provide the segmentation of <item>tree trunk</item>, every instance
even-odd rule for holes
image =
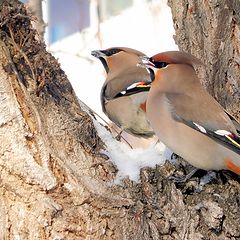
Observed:
[[[98,135],[94,125],[94,118],[80,106],[71,86],[64,73],[60,68],[58,62],[45,50],[45,46],[35,38],[36,31],[31,28],[30,19],[21,3],[17,1],[4,0],[0,2],[0,154],[0,239],[127,239],[157,239],[240,239],[240,205],[240,185],[238,176],[220,173],[218,178],[203,186],[202,182],[195,180],[182,184],[177,184],[167,178],[175,172],[183,174],[185,170],[184,166],[174,166],[168,162],[163,166],[158,166],[154,169],[146,168],[141,170],[140,183],[136,183],[126,179],[122,186],[111,184],[116,174],[117,170],[110,161],[100,151],[106,147]],[[220,80],[214,84],[220,84]]]

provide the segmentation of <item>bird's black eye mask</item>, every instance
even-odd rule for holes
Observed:
[[[149,61],[153,63],[156,68],[162,68],[166,67],[169,63],[166,62],[156,61],[153,59],[151,58],[153,57],[149,58]]]
[[[151,81],[154,81],[155,77],[155,75],[154,71],[150,68],[148,68],[148,69],[150,76]]]
[[[105,59],[103,57],[99,57],[99,59],[102,63],[107,74],[109,72],[109,68],[107,63]]]
[[[116,48],[113,48],[109,49],[100,51],[105,54],[107,56],[111,56],[119,52],[124,51],[122,49]]]

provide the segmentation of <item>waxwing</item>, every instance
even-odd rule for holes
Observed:
[[[157,54],[149,58],[143,57],[143,63],[139,63],[139,66],[151,68],[154,74],[151,73],[153,82],[147,98],[146,109],[147,117],[154,131],[160,140],[174,152],[183,158],[195,167],[206,170],[213,170],[228,169],[240,175],[240,151],[239,122],[226,112],[214,98],[210,96],[200,83],[193,66],[195,64],[201,64],[200,60],[189,54],[177,51],[170,51]]]
[[[147,138],[153,136],[153,132],[146,118],[145,105],[146,107],[146,100],[150,85],[151,80],[147,69],[137,67],[137,64],[140,60],[139,56],[144,56],[143,53],[133,49],[122,47],[114,47],[103,50],[96,50],[91,53],[93,56],[99,58],[105,68],[107,75],[101,90],[101,102],[103,111],[109,118],[111,120],[123,130],[124,130],[131,134]]]

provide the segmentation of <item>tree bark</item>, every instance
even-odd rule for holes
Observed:
[[[203,186],[198,178],[182,184],[178,184],[167,178],[175,173],[184,174],[187,167],[184,161],[178,167],[167,162],[164,166],[157,166],[153,169],[148,168],[142,169],[139,184],[126,179],[122,186],[111,184],[116,174],[117,170],[110,161],[100,151],[106,147],[98,135],[94,125],[94,119],[90,114],[82,109],[66,76],[55,59],[45,49],[44,44],[35,38],[36,31],[30,25],[31,20],[22,4],[17,1],[9,1],[3,0],[0,5],[0,156],[0,239],[144,239],[240,239],[240,233],[240,185],[238,176],[220,172],[215,180]]]

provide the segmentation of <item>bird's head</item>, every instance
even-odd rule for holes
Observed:
[[[150,90],[144,87],[150,82],[150,78],[147,69],[141,69],[136,66],[139,61],[140,61],[140,57],[145,55],[145,54],[137,50],[131,48],[121,47],[114,47],[110,48],[103,50],[98,50],[92,51],[92,55],[100,59],[107,73],[106,79],[104,84],[102,93],[106,98],[111,99],[117,96],[121,95],[122,92],[126,92],[130,95],[131,92],[133,94],[139,91],[141,86],[144,85],[141,90]],[[144,82],[144,84],[141,83]]]
[[[202,62],[198,59],[192,55],[188,53],[179,51],[166,51],[168,52],[164,52],[156,54],[149,58],[149,61],[153,63],[156,66],[154,67],[161,68],[166,66],[169,64],[185,64],[189,65],[193,67],[195,65],[202,65]]]
[[[143,56],[145,55],[141,52],[131,48],[121,47],[113,47],[103,50],[95,50],[91,52],[91,55],[99,59],[102,63],[107,73],[109,72],[110,68],[113,69],[117,68],[116,67],[132,65],[130,64],[134,61],[138,62],[137,61],[139,60],[138,57]]]
[[[149,72],[152,81],[154,81],[157,75],[161,73],[159,72],[166,69],[167,70],[169,66],[173,65],[186,65],[191,67],[192,69],[194,65],[203,65],[203,63],[198,59],[192,55],[184,52],[178,51],[169,51],[167,52],[159,53],[150,57],[145,56],[141,57],[142,62],[138,63],[138,66],[143,68],[147,68]]]

